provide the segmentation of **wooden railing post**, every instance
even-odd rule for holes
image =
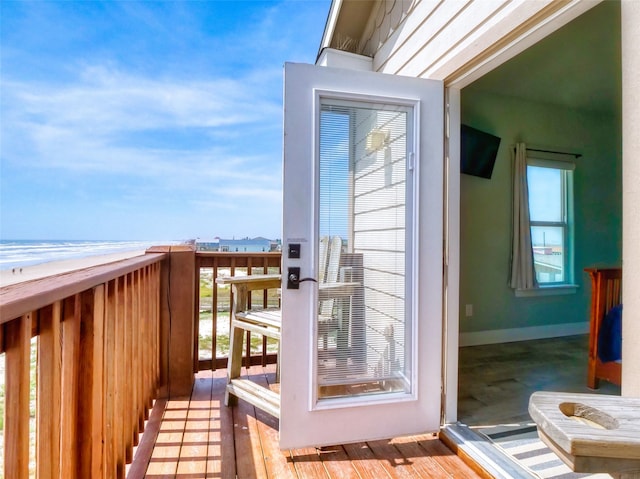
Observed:
[[[187,245],[165,247],[160,251],[153,249],[149,252],[163,252],[169,253],[162,268],[160,308],[160,379],[161,385],[158,396],[172,398],[190,395],[194,380],[193,368],[195,351],[194,344],[194,312],[195,304],[194,279],[196,267],[195,258],[195,247]]]
[[[79,378],[78,411],[79,477],[103,477],[105,456],[103,446],[104,392],[103,388],[104,380],[104,324],[105,302],[105,285],[100,285],[93,289],[86,291],[82,294],[82,311],[80,360],[82,365]]]
[[[76,452],[77,424],[78,371],[81,367],[79,359],[81,311],[80,293],[65,299],[63,307],[63,315],[62,332],[63,338],[61,384],[61,400],[60,471],[61,477],[72,479],[77,477],[77,460],[78,456]]]
[[[37,428],[37,478],[42,479],[59,479],[60,455],[60,422],[62,349],[61,338],[62,301],[57,301],[41,312],[39,320],[38,359],[38,378],[37,385],[38,389],[37,414],[38,421]]]
[[[32,325],[32,313],[27,313],[20,318],[5,324],[5,356],[6,363],[5,386],[6,390],[5,403],[4,438],[12,438],[9,441],[5,440],[4,464],[5,478],[16,478],[29,477],[29,406],[30,344]]]

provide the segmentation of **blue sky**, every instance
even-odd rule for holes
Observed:
[[[0,239],[130,239],[149,240],[256,236],[281,237],[282,71],[284,61],[314,63],[331,1],[325,0],[251,1],[1,1],[0,6],[0,87]]]

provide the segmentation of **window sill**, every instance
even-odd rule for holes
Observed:
[[[567,284],[565,285],[561,285],[539,286],[538,288],[532,289],[523,290],[521,289],[515,290],[515,297],[534,297],[543,296],[564,295],[575,294],[579,286],[574,284]]]

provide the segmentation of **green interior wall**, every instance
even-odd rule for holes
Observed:
[[[502,138],[491,180],[461,174],[461,219],[460,333],[562,324],[588,321],[590,286],[584,268],[595,265],[620,265],[622,254],[622,226],[621,127],[618,115],[571,110],[553,105],[535,103],[512,97],[467,89],[462,91],[461,106],[462,122]],[[556,296],[517,297],[508,286],[511,244],[511,147],[519,141],[534,145],[582,153],[577,160],[574,174],[575,222],[575,262],[574,281],[579,287],[576,294]],[[473,304],[473,316],[465,317],[466,304]]]

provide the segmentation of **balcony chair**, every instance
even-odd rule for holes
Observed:
[[[228,382],[225,397],[225,406],[234,405],[238,398],[245,400],[277,417],[280,413],[280,403],[278,394],[249,380],[240,378],[242,362],[242,347],[245,332],[253,332],[280,341],[282,314],[280,308],[254,309],[247,309],[247,299],[251,291],[279,287],[281,283],[281,275],[254,275],[235,277],[220,277],[215,280],[220,284],[229,284],[233,287],[234,298],[232,307],[228,372]],[[341,266],[342,251],[342,239],[338,236],[321,238],[319,252],[319,267],[318,280],[319,286],[318,333],[323,342],[324,350],[328,350],[330,333],[342,326],[340,302],[353,293],[354,287],[360,285],[351,281],[350,266]],[[279,374],[279,363],[280,355],[278,353],[277,377]]]
[[[339,278],[342,243],[342,239],[338,236],[334,236],[330,239],[327,235],[320,239],[319,254],[319,266],[318,281],[319,285],[333,283],[337,283]],[[318,337],[322,338],[324,351],[328,350],[328,341],[330,332],[337,330],[339,323],[336,313],[336,301],[334,297],[320,300],[318,307]]]
[[[247,379],[241,379],[241,374],[243,347],[243,340],[246,332],[256,333],[280,341],[281,312],[280,308],[254,309],[248,309],[248,298],[252,291],[276,288],[281,286],[281,275],[276,273],[271,275],[256,275],[225,277],[218,277],[215,281],[219,284],[230,284],[233,292],[233,301],[231,315],[229,358],[227,369],[227,377],[228,381],[225,394],[225,405],[232,406],[236,404],[238,397],[268,412],[276,417],[280,415],[280,400],[278,394]],[[278,363],[277,375],[280,373]]]

